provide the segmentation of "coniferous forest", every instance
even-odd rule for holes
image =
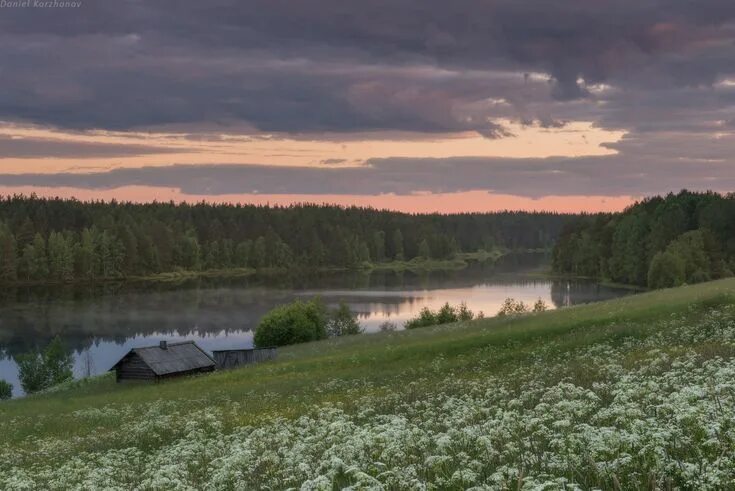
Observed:
[[[658,288],[675,286],[731,276],[735,270],[735,194],[723,195],[711,192],[701,193],[682,191],[677,194],[648,198],[617,214],[585,215],[565,227],[553,251],[553,269],[559,273],[607,279],[616,282]]]
[[[249,205],[101,202],[38,198],[34,196],[11,196],[0,199],[0,283],[85,281],[144,276],[167,272],[217,270],[237,268],[356,268],[364,265],[417,258],[450,259],[457,253],[504,248],[512,250],[550,248],[563,228],[574,216],[551,213],[506,212],[481,214],[417,215],[363,208],[314,205],[275,207]]]

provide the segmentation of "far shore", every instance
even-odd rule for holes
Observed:
[[[246,277],[258,275],[269,276],[276,276],[288,274],[297,271],[312,273],[322,273],[386,271],[403,272],[403,271],[416,272],[451,271],[462,270],[468,266],[470,262],[494,262],[502,257],[512,253],[545,252],[541,250],[528,250],[516,251],[500,249],[494,249],[490,251],[463,252],[457,254],[453,259],[430,259],[418,257],[408,260],[397,260],[375,263],[367,262],[355,268],[339,267],[324,267],[314,268],[299,266],[284,268],[236,268],[201,270],[200,271],[178,270],[142,276],[135,276],[87,279],[75,279],[67,282],[52,280],[47,281],[21,280],[3,284],[4,287],[51,286],[86,284],[131,282],[175,282],[198,278],[227,278]]]

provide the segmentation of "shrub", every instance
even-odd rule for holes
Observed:
[[[72,379],[73,375],[72,370],[73,360],[71,354],[66,351],[60,339],[56,337],[46,348],[43,353],[35,352],[18,356],[16,360],[19,370],[19,376],[23,390],[29,394],[37,392]]]
[[[473,312],[467,308],[466,304],[463,301],[458,307],[452,306],[446,302],[436,313],[426,307],[422,309],[417,317],[409,320],[403,325],[407,329],[411,329],[436,325],[472,320],[475,316]]]
[[[651,262],[647,277],[648,286],[653,289],[674,287],[682,285],[685,281],[685,267],[684,260],[674,253],[669,251],[656,253]]]
[[[31,394],[47,388],[47,378],[41,353],[35,352],[20,355],[16,357],[16,362],[18,367],[21,386],[26,393]]]
[[[389,332],[396,331],[398,326],[394,323],[389,321],[384,321],[386,322],[381,323],[378,329],[382,332]]]
[[[48,378],[49,386],[57,385],[72,379],[73,375],[72,369],[73,363],[72,355],[66,351],[64,346],[61,341],[57,336],[47,347],[43,356]]]
[[[533,313],[543,312],[548,310],[548,307],[546,303],[540,298],[534,303],[532,310]]]
[[[290,304],[277,307],[266,314],[260,321],[254,335],[254,344],[259,347],[274,346],[282,346],[327,338],[327,312],[322,302],[318,298],[308,302],[297,301]]]
[[[416,318],[410,319],[404,324],[405,329],[412,329],[416,328],[425,327],[437,324],[437,318],[435,313],[431,311],[428,307],[424,307]]]
[[[469,310],[465,302],[461,302],[457,310],[457,316],[459,321],[467,321],[472,320],[475,316],[473,312]]]
[[[337,308],[329,314],[329,318],[327,324],[327,333],[331,336],[339,336],[360,334],[363,330],[359,323],[356,321],[356,316],[350,309],[348,305],[343,302],[341,302]]]
[[[710,281],[712,279],[709,273],[700,269],[693,272],[689,279],[689,283],[698,283]]]
[[[530,308],[522,301],[519,301],[512,298],[506,298],[503,303],[500,310],[498,311],[497,316],[511,316],[518,315],[530,312]]]
[[[455,322],[458,320],[458,317],[454,307],[451,307],[449,303],[445,303],[439,310],[436,315],[436,324],[443,324]]]
[[[13,385],[6,381],[0,378],[0,400],[6,400],[12,398],[12,391]]]

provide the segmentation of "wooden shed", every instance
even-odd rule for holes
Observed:
[[[159,345],[132,349],[109,370],[116,370],[116,381],[135,380],[153,380],[157,381],[161,379],[203,372],[210,372],[215,370],[216,364],[214,360],[193,341],[174,343],[168,343],[162,340]]]
[[[277,358],[277,351],[275,347],[270,347],[266,348],[243,349],[225,350],[213,350],[213,356],[218,369],[227,369],[245,365],[253,364]]]

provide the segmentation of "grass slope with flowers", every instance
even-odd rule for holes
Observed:
[[[109,376],[76,383],[54,392],[0,404],[0,489],[198,489],[208,490],[295,489],[679,489],[735,489],[735,279],[642,294],[611,301],[512,318],[491,318],[431,328],[348,337],[284,348],[278,362],[154,385],[116,385]]]

